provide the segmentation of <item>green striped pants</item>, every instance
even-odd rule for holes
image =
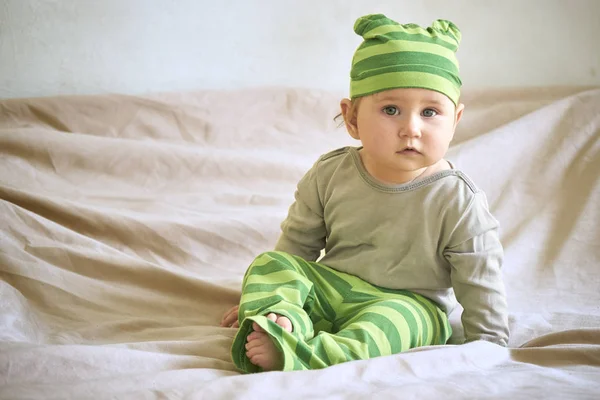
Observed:
[[[452,333],[447,316],[436,303],[420,295],[403,290],[392,290],[374,286],[355,276],[340,272],[315,262],[308,262],[299,257],[280,252],[268,252],[259,255],[249,267],[244,277],[238,318],[240,327],[232,345],[232,359],[237,368],[245,372],[259,372],[260,368],[250,363],[245,354],[246,337],[252,332],[252,322],[255,322],[267,332],[283,355],[284,371],[322,368],[343,362],[394,354],[416,347],[446,343]],[[288,332],[265,316],[271,312],[288,317],[293,324],[293,332]]]

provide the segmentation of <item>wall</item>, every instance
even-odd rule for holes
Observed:
[[[387,1],[317,0],[240,0],[218,1],[177,0],[0,0],[0,97],[16,97],[82,93],[170,91],[204,88],[233,88],[266,85],[284,85],[347,90],[350,57],[361,39],[352,32],[353,21],[362,14],[380,12],[403,22],[426,24],[437,18],[451,19],[462,29],[463,40],[459,56],[465,87],[505,86],[580,85],[600,85],[600,22],[600,0],[512,0],[504,1],[478,0],[391,0]]]

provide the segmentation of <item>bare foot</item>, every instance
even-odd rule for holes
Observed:
[[[253,322],[253,327],[254,331],[247,336],[246,355],[249,359],[251,363],[261,368],[265,371],[281,370],[283,366],[283,362],[282,355],[266,332],[257,324]],[[292,332],[292,325],[290,320],[286,317],[273,313],[269,313],[267,318],[275,322],[288,332]]]

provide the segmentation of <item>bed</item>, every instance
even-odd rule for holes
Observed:
[[[487,194],[492,211],[500,221],[505,254],[504,273],[509,304],[511,335],[509,349],[485,342],[461,343],[460,308],[450,315],[455,334],[448,345],[421,348],[398,355],[342,364],[322,370],[239,374],[228,356],[235,329],[218,327],[222,314],[239,300],[242,273],[256,255],[273,247],[298,180],[322,152],[355,143],[334,120],[342,94],[309,89],[273,87],[238,90],[164,93],[133,96],[112,94],[0,100],[0,399],[65,398],[141,398],[271,399],[312,398],[527,399],[538,398],[599,399],[600,387],[600,89],[591,87],[557,87],[521,89],[466,90],[462,99],[467,109],[447,158],[470,175]]]

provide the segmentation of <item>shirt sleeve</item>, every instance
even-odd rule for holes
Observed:
[[[326,233],[326,228],[323,213],[323,206],[319,194],[318,169],[319,161],[308,171],[298,184],[295,194],[295,201],[290,207],[286,218],[281,225],[282,232],[275,247],[276,251],[283,251],[293,255],[299,256],[308,261],[315,261],[319,257],[321,250],[325,247]]]
[[[463,306],[462,322],[466,342],[478,340],[485,340],[507,347],[509,334],[508,323],[508,311],[504,285],[501,270],[503,258],[503,249],[499,239],[498,228],[498,223],[488,210],[487,201],[483,192],[478,192],[460,218],[451,236],[450,242],[445,249],[444,256],[451,266],[451,279],[457,300]]]

